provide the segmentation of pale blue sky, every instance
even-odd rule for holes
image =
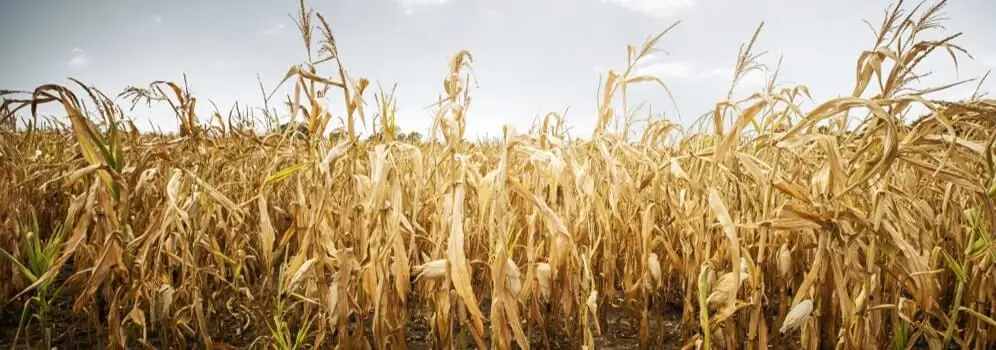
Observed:
[[[568,119],[573,135],[588,136],[595,120],[596,84],[609,68],[620,68],[625,59],[625,44],[636,44],[680,19],[682,23],[662,40],[660,47],[669,53],[656,55],[646,70],[661,75],[673,90],[682,114],[680,120],[661,91],[655,88],[637,94],[685,126],[725,95],[739,44],[748,39],[760,21],[767,21],[756,47],[769,53],[761,59],[772,66],[783,56],[782,79],[808,85],[817,100],[851,92],[857,55],[872,44],[873,37],[862,18],[878,25],[888,1],[840,1],[596,0],[312,0],[307,3],[331,21],[345,65],[354,77],[366,77],[388,89],[398,83],[399,127],[426,133],[431,124],[430,110],[424,109],[440,95],[449,57],[462,48],[472,51],[477,82],[467,126],[467,136],[500,134],[501,124],[511,124],[524,131],[536,116],[570,107]],[[262,104],[255,74],[271,89],[290,66],[304,60],[303,47],[288,14],[296,12],[297,1],[165,1],[108,0],[99,1],[5,0],[0,11],[0,45],[3,49],[0,89],[30,89],[43,83],[68,83],[67,77],[76,77],[114,95],[127,85],[143,86],[158,79],[180,81],[186,72],[193,92],[202,100],[200,116],[207,118],[210,98],[225,110],[236,100],[253,105]],[[977,60],[961,62],[960,78],[978,77],[996,66],[996,25],[996,3],[988,0],[956,0],[946,8],[948,33],[965,32],[960,42]],[[175,129],[175,120],[161,109],[149,111],[141,107],[130,113],[146,128],[150,120],[165,129]],[[930,82],[950,82],[957,78],[949,61],[936,59],[925,66],[936,73]],[[962,96],[974,89],[973,84],[939,97]],[[375,103],[371,93],[366,102]]]

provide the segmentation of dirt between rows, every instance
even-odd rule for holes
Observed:
[[[89,349],[106,348],[106,335],[99,335],[89,326],[95,322],[105,323],[101,319],[105,313],[97,312],[72,313],[72,299],[64,296],[53,305],[50,319],[52,346],[57,349]],[[262,348],[269,333],[264,320],[250,320],[245,315],[213,315],[209,324],[212,340],[217,343],[213,349],[231,349]],[[609,302],[600,313],[601,334],[595,334],[596,349],[638,349],[640,321],[639,313],[623,306],[614,306]],[[665,305],[651,305],[651,311],[648,317],[650,348],[663,350],[680,349],[688,343],[688,339],[682,335],[680,324],[682,314],[681,305],[677,303]],[[43,332],[32,322],[32,327],[22,330],[17,345],[12,344],[21,312],[20,305],[10,303],[0,310],[0,349],[43,349]],[[410,302],[405,332],[406,344],[409,349],[435,349],[429,307],[426,302]],[[580,349],[582,344],[572,343],[567,333],[568,327],[561,317],[546,316],[554,321],[546,323],[544,330],[534,323],[528,327],[524,325],[532,349]],[[148,335],[149,344],[139,341],[141,333],[129,332],[129,349],[171,348],[158,343],[157,330],[150,328]],[[454,338],[460,344],[460,348],[474,349],[474,343],[471,337],[454,326]],[[369,318],[364,326],[364,332],[371,348],[376,346]],[[200,348],[197,337],[188,337],[186,348]],[[487,318],[489,300],[483,300],[481,308]],[[329,333],[322,348],[332,348]],[[794,347],[775,344],[772,349],[789,349]],[[486,341],[490,342],[490,328],[485,325]],[[513,340],[512,349],[519,349]],[[25,340],[33,346],[26,346]]]

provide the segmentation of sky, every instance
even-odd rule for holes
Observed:
[[[760,60],[774,69],[781,57],[780,82],[807,85],[817,102],[849,93],[854,86],[856,58],[873,44],[874,36],[862,19],[878,25],[889,2],[864,0],[813,1],[623,0],[309,0],[307,5],[325,16],[332,26],[343,62],[352,77],[365,77],[375,84],[366,97],[369,112],[375,109],[373,94],[378,84],[387,90],[397,83],[398,125],[403,131],[429,132],[433,116],[429,107],[442,92],[449,58],[463,48],[472,52],[474,76],[466,137],[500,136],[502,125],[510,124],[522,132],[546,112],[565,112],[571,135],[589,136],[596,119],[598,83],[610,69],[622,69],[626,59],[626,45],[634,45],[680,21],[659,43],[660,50],[640,66],[640,72],[662,77],[676,98],[677,110],[660,88],[647,87],[636,90],[630,100],[647,100],[654,112],[686,127],[726,96],[739,47],[764,22],[755,50],[767,52]],[[54,0],[6,1],[0,11],[0,89],[29,90],[46,83],[68,84],[71,76],[113,95],[128,86],[146,86],[154,80],[182,81],[185,72],[193,94],[199,98],[199,115],[205,120],[210,114],[209,98],[225,112],[237,100],[243,105],[262,106],[257,74],[267,89],[273,89],[290,67],[306,60],[301,38],[289,15],[297,12],[297,0],[146,1],[142,0],[58,1]],[[996,67],[996,25],[996,2],[989,0],[958,0],[948,3],[945,34],[965,33],[957,40],[975,59],[961,58],[957,71],[943,53],[924,63],[924,69],[934,72],[923,86],[979,77]],[[150,109],[143,105],[127,113],[141,129],[177,130],[176,119],[162,106]],[[934,96],[940,98],[961,98],[972,94],[975,82]],[[737,93],[742,96],[764,84],[762,74],[747,78]],[[329,105],[337,115],[345,109],[333,103]],[[333,65],[323,66],[327,76],[335,73]],[[996,86],[989,79],[982,90]]]

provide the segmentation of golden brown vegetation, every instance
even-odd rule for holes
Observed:
[[[302,4],[298,24],[308,50],[308,61],[290,68],[283,83],[294,85],[286,107],[307,127],[257,135],[243,111],[201,123],[194,113],[197,99],[178,83],[162,82],[126,90],[120,97],[171,105],[181,123],[180,136],[141,134],[127,121],[115,100],[88,86],[43,85],[31,92],[5,92],[0,146],[0,300],[4,301],[3,343],[20,347],[83,343],[101,347],[265,347],[269,348],[540,347],[596,348],[619,316],[632,318],[638,345],[765,349],[769,345],[852,348],[991,348],[996,342],[996,308],[994,228],[996,101],[976,99],[960,102],[930,100],[924,95],[942,88],[915,89],[917,63],[938,49],[963,57],[954,36],[924,39],[940,29],[941,3],[905,11],[898,5],[887,11],[873,46],[858,57],[855,88],[849,96],[823,101],[807,111],[798,107],[809,91],[803,86],[775,88],[775,73],[764,90],[741,99],[720,101],[706,117],[712,131],[688,133],[659,116],[640,126],[625,101],[630,84],[665,83],[654,77],[634,76],[632,66],[654,47],[663,33],[628,51],[629,69],[610,73],[602,88],[597,125],[588,140],[568,140],[561,117],[552,113],[526,134],[506,128],[499,143],[477,144],[463,141],[469,96],[465,70],[472,61],[469,51],[454,54],[438,107],[430,142],[397,139],[392,93],[378,92],[372,120],[363,102],[369,81],[348,76],[327,22]],[[44,103],[63,105],[71,125],[42,128],[34,117],[25,132],[13,129],[14,113]],[[331,138],[321,136],[333,118],[325,102],[339,91],[345,103],[344,130]],[[752,48],[756,32],[737,60],[737,79],[761,66]],[[376,120],[382,133],[373,140],[359,140],[355,127]],[[914,106],[930,112],[913,126],[903,123]],[[269,121],[276,115],[268,97],[262,109]],[[670,326],[656,321],[670,313],[681,319]],[[335,62],[332,74],[319,73],[317,66]],[[642,126],[638,143],[623,137]]]

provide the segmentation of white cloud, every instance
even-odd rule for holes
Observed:
[[[399,4],[402,8],[406,16],[412,15],[417,8],[424,7],[444,5],[452,0],[397,0]]]
[[[726,82],[731,82],[733,78],[734,73],[733,69],[721,67],[708,68],[702,67],[698,64],[688,61],[665,61],[659,60],[656,56],[650,55],[643,60],[637,67],[634,73],[636,75],[648,75],[662,78],[663,79],[700,81],[707,80],[714,80]],[[751,71],[742,78],[737,86],[751,86],[755,87],[764,85],[766,79],[762,71]]]
[[[81,68],[86,66],[90,63],[90,58],[84,50],[80,48],[75,48],[71,50],[71,55],[69,59],[64,63],[68,66],[72,68]]]
[[[163,23],[163,19],[161,16],[157,15],[153,15],[152,17],[153,21],[157,24],[161,24]]]
[[[634,11],[640,12],[649,16],[656,17],[667,17],[672,15],[677,11],[681,9],[690,7],[694,5],[695,0],[603,0],[603,2],[610,2]]]
[[[636,75],[649,75],[667,78],[686,79],[692,79],[705,76],[703,72],[697,72],[691,63],[680,61],[676,61],[674,62],[660,62],[644,65],[636,70]]]
[[[284,24],[279,24],[272,26],[262,30],[261,32],[265,35],[270,36],[275,36],[281,34],[286,27]]]
[[[767,82],[764,72],[757,70],[753,70],[744,75],[738,83],[738,87],[760,87],[764,86]],[[730,74],[732,80],[732,70]],[[776,84],[778,83],[776,80]]]

